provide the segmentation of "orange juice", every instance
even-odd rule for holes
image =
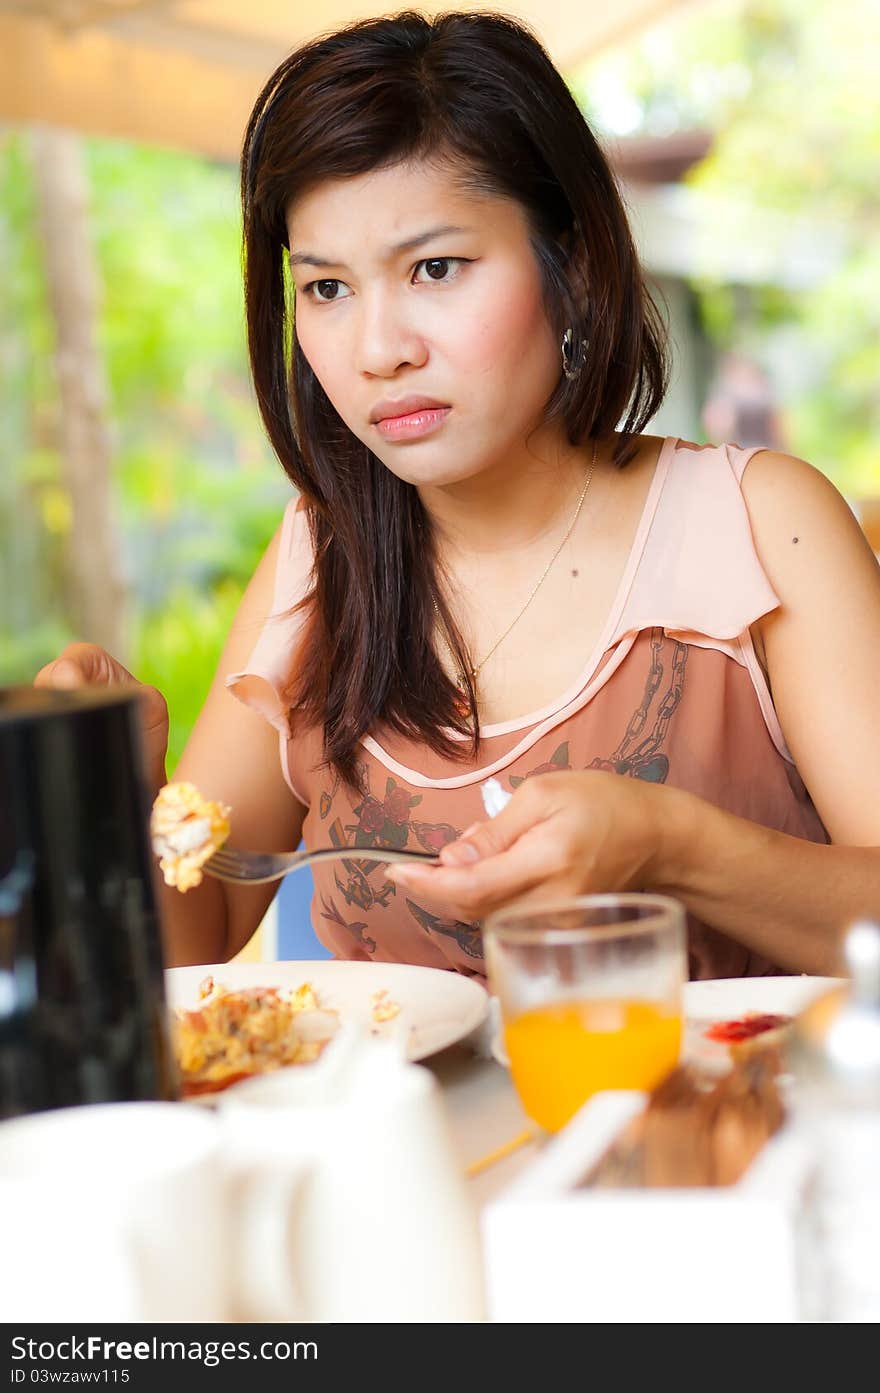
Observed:
[[[554,1003],[529,1011],[505,1025],[504,1035],[512,1076],[525,1110],[543,1128],[554,1132],[563,1126],[592,1093],[605,1089],[650,1089],[677,1065],[682,1037],[682,1014],[658,1002],[609,998]]]

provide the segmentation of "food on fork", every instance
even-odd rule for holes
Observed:
[[[310,982],[286,993],[277,987],[253,987],[231,992],[208,977],[198,990],[201,1004],[196,1010],[177,1009],[172,1015],[172,1029],[184,1097],[219,1091],[242,1078],[288,1065],[314,1063],[338,1029],[338,1013],[322,1009]]]
[[[185,782],[170,782],[161,789],[154,802],[150,822],[152,846],[159,859],[165,882],[183,892],[200,884],[202,879],[202,867],[228,838],[230,830],[229,806],[204,798],[193,784]]]

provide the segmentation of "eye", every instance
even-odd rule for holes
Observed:
[[[327,303],[349,297],[350,293],[349,288],[342,281],[335,279],[323,279],[308,283],[304,288],[304,293],[319,302]]]
[[[443,282],[448,282],[456,278],[460,272],[461,267],[468,263],[462,258],[440,257],[423,260],[417,263],[413,278],[416,283],[426,283],[426,281]],[[425,278],[418,276],[419,268],[424,268]]]

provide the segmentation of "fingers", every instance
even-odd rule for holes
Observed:
[[[72,689],[85,685],[86,680],[81,670],[76,663],[59,657],[43,667],[37,674],[34,680],[35,687],[59,689]]]
[[[388,876],[404,889],[446,909],[465,921],[481,918],[491,911],[526,895],[565,875],[567,868],[567,859],[555,836],[549,836],[539,827],[517,839],[511,847],[475,862],[429,867],[397,865],[388,867]]]
[[[35,679],[35,685],[44,687],[72,689],[99,681],[100,656],[104,651],[91,645],[81,644],[69,644],[57,658],[42,668]]]
[[[157,688],[141,683],[106,650],[97,645],[71,642],[58,657],[39,670],[34,680],[34,686],[62,690],[95,686],[116,688],[127,697],[131,692],[138,697],[139,719],[148,777],[154,787],[159,789],[166,781],[166,765],[169,725],[167,701]]]
[[[452,911],[459,918],[479,917],[498,904],[524,893],[548,874],[547,851],[535,853],[534,842],[523,856],[523,844],[547,816],[549,781],[535,780],[520,786],[507,806],[495,818],[474,824],[456,841],[443,848],[440,854],[440,866],[431,868],[395,864],[387,869],[389,877],[402,887]],[[543,781],[545,789],[537,787]]]
[[[169,721],[169,714],[166,700],[161,692],[157,688],[139,683],[138,696],[140,700],[142,717],[145,734],[149,735],[155,731],[167,728]]]
[[[470,865],[486,857],[495,856],[506,850],[532,827],[544,820],[555,805],[549,781],[536,779],[519,787],[506,807],[495,818],[471,825],[460,838],[444,847],[439,855],[443,866]]]
[[[460,838],[442,849],[439,867],[390,866],[388,876],[409,891],[453,911],[458,919],[476,919],[509,904],[563,897],[604,888],[591,849],[594,838],[584,835],[588,815],[604,775],[592,771],[582,774],[567,771],[539,776],[520,786],[500,815],[469,828]],[[573,801],[580,815],[572,817]]]
[[[92,680],[91,673],[95,662],[80,651],[88,646],[69,644],[59,656],[45,665],[37,674],[33,684],[38,687],[70,689],[82,686]]]
[[[73,654],[66,650],[59,657],[43,667],[35,676],[34,685],[38,687],[70,690],[90,685],[101,685],[137,688],[145,735],[168,729],[168,711],[166,699],[157,688],[139,682],[120,664],[102,649],[93,649],[83,644],[80,648],[87,651]]]
[[[67,645],[60,655],[41,669],[34,680],[34,686],[62,689],[72,689],[89,685],[136,684],[136,679],[114,658],[98,645],[83,643],[72,643]]]

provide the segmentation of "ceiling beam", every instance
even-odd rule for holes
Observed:
[[[290,50],[313,34],[317,20],[329,27],[372,9],[370,0],[323,0],[320,12],[304,0],[290,0],[289,10],[251,0],[217,9],[193,0],[95,0],[0,0],[0,120],[49,123],[136,141],[189,149],[220,159],[237,160],[248,114],[267,77]],[[535,27],[563,72],[623,34],[693,0],[618,0],[614,6],[587,5],[585,0],[509,0],[504,9]],[[428,13],[443,6],[421,6]]]

